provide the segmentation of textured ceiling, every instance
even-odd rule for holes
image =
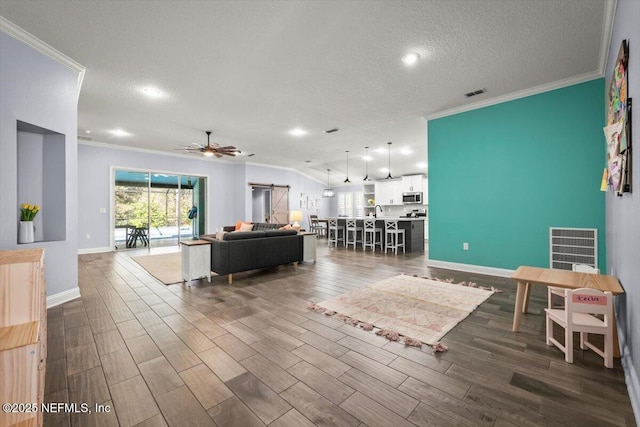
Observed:
[[[350,150],[349,175],[354,182],[364,176],[364,146],[371,146],[370,176],[381,178],[387,175],[378,170],[388,164],[387,152],[376,153],[372,150],[393,141],[391,168],[394,175],[427,171],[415,165],[426,160],[426,133],[424,117],[445,110],[584,75],[599,75],[608,34],[611,0],[343,1],[20,1],[0,0],[0,15],[87,67],[80,97],[78,124],[80,130],[90,129],[93,141],[165,151],[193,142],[206,143],[205,130],[214,130],[212,140],[224,145],[233,145],[255,156],[233,159],[296,168],[324,182],[327,168],[332,169],[332,182],[343,181],[346,171],[346,150]],[[161,99],[149,99],[139,92],[143,86],[155,86],[167,94]],[[415,51],[423,58],[411,69],[399,61],[402,55]],[[299,126],[310,132],[304,137],[292,137],[286,131]],[[133,135],[119,139],[107,131],[120,128]],[[487,93],[468,99],[463,94],[484,87]],[[325,134],[321,131],[339,127],[338,133]],[[412,154],[400,155],[400,148],[412,149]]]

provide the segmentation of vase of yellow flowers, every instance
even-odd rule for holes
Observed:
[[[39,211],[40,207],[36,205],[31,205],[26,203],[22,203],[20,211],[20,220],[19,229],[18,242],[22,244],[27,243],[34,243],[34,226],[33,221],[36,215]]]

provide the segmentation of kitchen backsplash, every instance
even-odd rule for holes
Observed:
[[[405,205],[401,206],[383,206],[383,216],[388,217],[397,217],[404,216],[408,213],[410,213],[415,209],[417,209],[419,213],[426,212],[428,217],[428,205]],[[379,211],[377,216],[380,216]]]

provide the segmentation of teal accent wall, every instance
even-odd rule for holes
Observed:
[[[604,78],[434,120],[428,121],[429,201],[429,258],[433,260],[510,269],[525,265],[549,267],[549,227],[598,228],[598,257],[601,271],[606,271],[605,240],[605,194],[599,191],[604,162],[605,151],[602,127],[604,123]],[[469,251],[463,251],[463,242],[469,242]]]

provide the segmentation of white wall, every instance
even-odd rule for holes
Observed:
[[[112,229],[111,192],[111,167],[130,169],[151,170],[172,173],[198,175],[207,177],[206,233],[213,233],[222,226],[235,224],[237,220],[252,220],[252,195],[248,183],[255,182],[284,185],[290,185],[290,209],[297,209],[299,192],[322,195],[322,184],[289,169],[231,163],[218,160],[205,160],[199,157],[187,157],[148,152],[133,151],[82,143],[78,145],[78,166],[79,212],[78,221],[79,249],[84,252],[103,250],[111,250],[110,235]],[[102,208],[106,209],[106,213],[99,213]],[[91,235],[90,239],[84,238],[87,234]],[[305,226],[307,221],[305,212]],[[321,207],[320,212],[325,213]]]
[[[309,230],[309,225],[308,216],[311,214],[316,214],[320,217],[325,217],[329,215],[330,207],[328,200],[322,198],[322,192],[325,187],[324,184],[317,181],[295,171],[290,169],[271,167],[261,165],[249,164],[242,168],[245,170],[245,189],[247,190],[245,200],[244,217],[239,219],[245,219],[250,220],[252,216],[252,200],[248,185],[248,183],[253,183],[283,185],[289,185],[289,210],[302,210],[304,220],[300,222],[301,228]],[[316,199],[320,199],[320,206],[313,209],[300,209],[300,198],[301,194],[308,196],[312,196]]]
[[[200,234],[211,233],[225,225],[234,224],[241,212],[238,207],[244,199],[244,195],[238,192],[245,190],[241,182],[237,181],[237,165],[219,160],[204,160],[198,157],[187,157],[119,149],[80,143],[78,147],[79,206],[80,210],[78,219],[79,249],[83,250],[94,249],[106,250],[111,249],[110,238],[113,214],[111,210],[112,185],[111,167],[117,168],[160,171],[170,173],[205,176],[207,180],[206,230]],[[104,208],[106,213],[99,213]],[[88,240],[86,234],[91,236]]]
[[[616,309],[619,331],[619,339],[622,350],[626,379],[636,419],[640,421],[640,384],[638,374],[640,370],[640,297],[640,152],[640,123],[638,110],[631,121],[634,136],[632,192],[619,197],[609,191],[606,195],[606,229],[607,263],[610,274],[617,276],[626,293],[616,298]],[[626,39],[630,42],[629,77],[628,95],[640,102],[640,82],[638,78],[640,67],[640,3],[636,0],[618,0],[606,70],[607,89],[611,78],[612,69],[616,60],[622,40]]]
[[[0,250],[35,248],[45,248],[47,296],[77,289],[77,235],[76,228],[78,207],[77,202],[77,152],[76,148],[78,83],[78,72],[39,52],[5,33],[0,31],[0,125]],[[19,204],[23,202],[18,200],[17,191],[18,172],[17,165],[17,120],[38,126],[65,135],[65,189],[61,197],[66,197],[65,209],[66,217],[66,241],[45,242],[23,245],[17,245],[17,233],[19,217]],[[46,216],[44,211],[37,215]]]

